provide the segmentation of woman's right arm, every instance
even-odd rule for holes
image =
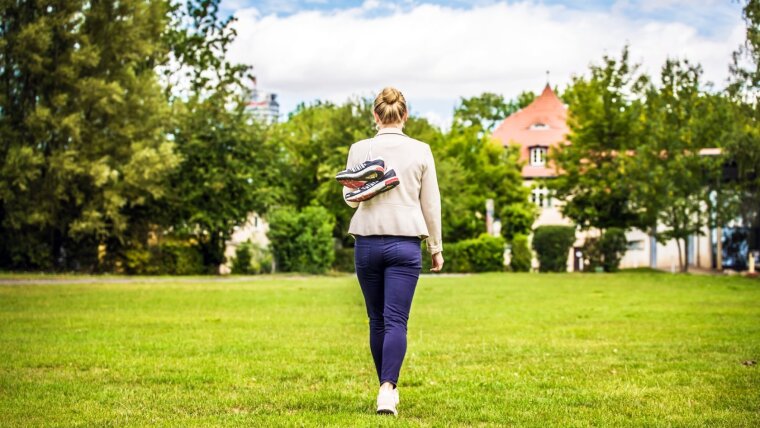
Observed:
[[[356,190],[343,185],[342,195],[343,193],[343,199],[350,207],[355,208],[359,207],[359,202],[351,202],[346,199],[346,194],[350,192]],[[354,154],[354,145],[352,144],[349,150],[348,156],[347,158],[346,169],[350,168],[351,166],[355,165]]]

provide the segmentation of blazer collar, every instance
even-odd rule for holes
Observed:
[[[397,128],[389,127],[387,128],[383,128],[379,129],[376,135],[376,136],[384,134],[392,134],[405,135],[402,130],[401,128]]]

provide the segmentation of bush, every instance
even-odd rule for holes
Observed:
[[[444,258],[444,267],[442,272],[457,273],[504,271],[503,257],[505,240],[501,237],[494,237],[487,234],[482,234],[478,238],[460,241],[456,243],[446,244],[443,252]],[[428,272],[431,266],[431,258],[426,250],[423,256],[423,272]]]
[[[340,272],[355,272],[354,257],[354,247],[349,247],[347,248],[341,248],[335,250],[335,259],[333,263],[333,270]]]
[[[259,274],[271,272],[272,264],[272,259],[271,252],[264,248],[250,241],[247,241],[240,244],[236,249],[235,257],[233,260],[231,270],[233,274]]]
[[[605,272],[615,272],[619,270],[620,263],[627,249],[627,240],[624,230],[619,228],[609,228],[604,232],[600,238],[588,238],[584,245],[584,253],[589,261],[586,270],[591,271],[595,271],[597,267],[601,267]]]
[[[570,226],[541,226],[535,229],[533,239],[533,248],[536,252],[539,260],[539,268],[540,272],[563,272],[567,271],[567,260],[569,251],[575,240],[575,228]]]
[[[324,207],[307,207],[300,212],[290,209],[281,209],[273,211],[269,218],[270,227],[267,235],[271,242],[271,249],[279,271],[287,272],[324,273],[332,266],[335,256],[332,232],[335,225],[335,218]]]
[[[130,248],[125,253],[125,269],[127,273],[147,275],[189,275],[206,273],[202,255],[196,247],[190,243],[182,241],[173,241],[169,240],[145,248]]]
[[[528,244],[527,236],[520,234],[514,236],[512,241],[510,263],[510,267],[513,272],[529,272],[531,268],[532,254]]]

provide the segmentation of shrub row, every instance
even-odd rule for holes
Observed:
[[[133,248],[125,251],[125,271],[130,274],[155,275],[190,275],[207,273],[203,261],[202,255],[198,249],[189,242],[173,241],[168,241],[145,248]]]
[[[502,237],[494,237],[487,234],[482,234],[478,238],[460,241],[455,243],[445,244],[444,251],[444,268],[442,272],[449,273],[459,273],[480,272],[503,271],[504,267],[503,257],[505,242]],[[425,247],[426,244],[423,241],[423,273],[429,272],[431,265],[431,258]]]

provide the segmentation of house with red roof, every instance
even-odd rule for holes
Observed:
[[[572,221],[564,217],[560,210],[561,202],[553,198],[544,183],[557,175],[557,170],[547,159],[548,151],[561,144],[569,144],[567,137],[570,131],[567,124],[568,108],[547,83],[540,95],[529,105],[506,118],[498,125],[492,135],[505,146],[519,145],[520,159],[524,164],[522,171],[523,185],[531,188],[531,201],[539,207],[539,215],[532,228],[544,225],[573,225]],[[675,241],[663,245],[656,242],[654,238],[642,230],[632,230],[627,232],[628,250],[621,263],[622,268],[647,267],[671,270],[678,269],[678,251]],[[689,246],[688,262],[692,266],[708,268],[711,263],[711,244],[706,236],[713,231],[705,229],[703,236],[697,235],[693,236]],[[576,231],[576,239],[568,259],[568,271],[581,271],[585,263],[582,247],[587,236],[598,236],[598,231]],[[534,268],[538,264],[534,259]]]

